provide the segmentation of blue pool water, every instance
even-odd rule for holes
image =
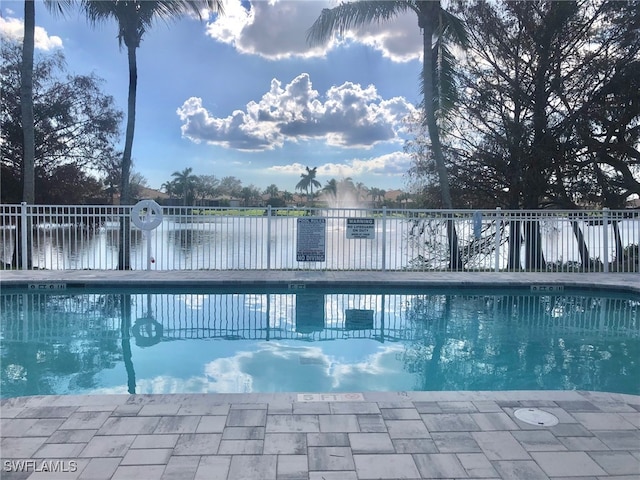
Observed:
[[[1,397],[42,394],[248,392],[296,391],[301,392],[341,392],[423,390],[511,390],[576,389],[640,394],[640,297],[607,293],[564,292],[551,295],[512,290],[499,292],[466,290],[343,292],[307,288],[303,290],[224,291],[186,289],[174,291],[70,290],[46,295],[6,290],[0,295]]]

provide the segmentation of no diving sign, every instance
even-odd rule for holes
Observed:
[[[348,218],[346,226],[346,239],[375,239],[375,218]]]

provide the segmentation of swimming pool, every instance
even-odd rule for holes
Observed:
[[[6,289],[0,297],[2,357],[1,397],[42,394],[246,392],[342,392],[428,390],[536,390],[575,389],[640,394],[640,298],[636,295],[575,291],[537,293],[521,290],[382,290],[342,289],[338,292],[320,288],[231,290],[186,287],[173,290],[100,290],[78,289],[42,294]]]

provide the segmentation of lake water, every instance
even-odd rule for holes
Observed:
[[[384,220],[375,217],[375,237],[371,239],[347,239],[347,218],[352,214],[347,211],[336,217],[326,218],[326,262],[298,262],[296,258],[297,238],[297,219],[293,217],[237,216],[192,216],[181,218],[167,216],[158,229],[149,233],[133,228],[131,232],[132,269],[147,269],[147,255],[152,258],[151,268],[159,270],[194,269],[301,269],[364,270],[400,270],[417,267],[428,270],[446,269],[447,263],[446,229],[443,221],[428,221],[390,216]],[[116,269],[118,254],[118,222],[105,222],[93,230],[69,225],[42,225],[37,229],[34,241],[34,267],[48,269]],[[457,221],[456,226],[467,269],[496,269],[496,245],[500,243],[497,264],[499,269],[507,268],[509,226],[504,224],[497,239],[495,224],[491,219],[484,220],[479,231],[471,219]],[[551,218],[541,222],[542,248],[546,261],[568,272],[580,264],[580,254],[571,221]],[[615,239],[611,226],[607,232],[608,251],[605,255],[602,226],[579,221],[590,256],[594,261],[607,258],[611,261],[615,258]],[[640,218],[619,221],[620,239],[623,247],[640,244]],[[4,235],[3,249],[5,261],[10,258],[13,247],[8,235]],[[524,259],[524,246],[520,252]]]

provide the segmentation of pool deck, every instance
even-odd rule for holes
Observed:
[[[598,392],[568,391],[416,392],[389,392],[317,393],[40,396],[5,399],[0,403],[1,479],[170,479],[237,480],[476,479],[552,480],[640,479],[640,396]],[[523,287],[552,285],[640,293],[640,274],[437,273],[351,272],[197,272],[5,271],[0,272],[0,287],[8,288],[57,282],[78,286],[97,286],[260,285],[376,286]],[[557,417],[559,424],[552,426],[532,425],[515,418],[517,409],[540,409]]]

